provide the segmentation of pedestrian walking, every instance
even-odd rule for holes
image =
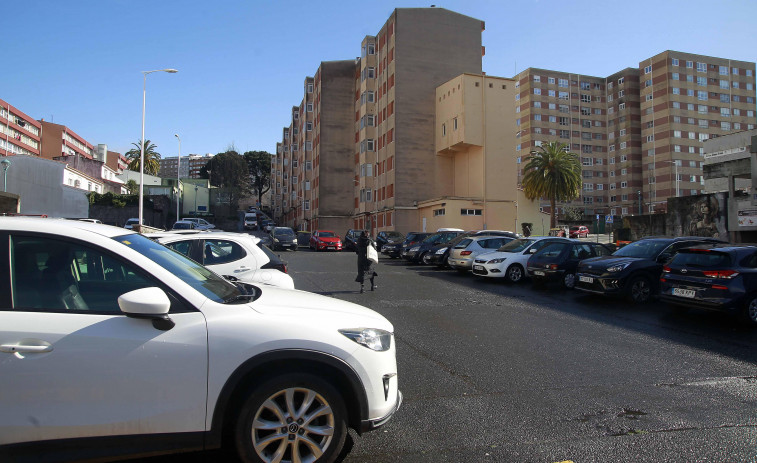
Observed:
[[[378,275],[373,269],[373,261],[369,257],[369,248],[371,248],[374,254],[376,253],[375,249],[375,245],[372,240],[368,237],[367,232],[363,231],[357,241],[356,246],[356,252],[358,256],[357,262],[358,266],[358,273],[355,281],[360,283],[360,293],[364,293],[364,282],[367,277],[370,281],[371,285],[370,290],[374,291],[377,287],[374,282],[374,278]]]

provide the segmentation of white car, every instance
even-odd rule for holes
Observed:
[[[195,223],[195,228],[198,229],[203,230],[207,230],[216,229],[215,225],[210,223],[203,219],[199,218],[186,218],[186,217],[180,220],[185,221],[189,221]]]
[[[461,272],[467,272],[471,270],[474,260],[477,256],[491,252],[498,249],[514,239],[510,237],[496,236],[485,236],[471,236],[462,240],[453,247],[450,251],[448,259],[448,265],[452,268]]]
[[[139,224],[139,218],[129,218],[125,223],[124,228],[129,230],[133,229],[133,226]]]
[[[472,274],[481,276],[495,278],[505,278],[506,282],[517,283],[527,276],[527,262],[531,255],[547,244],[557,241],[570,241],[566,238],[548,237],[529,237],[514,240],[504,245],[496,251],[479,255],[475,258],[472,268]]]
[[[262,283],[288,289],[294,289],[293,279],[288,275],[285,263],[280,260],[277,255],[264,246],[258,246],[260,239],[247,234],[226,232],[161,235],[157,241],[193,259],[222,276],[250,283],[258,284]]]
[[[0,269],[0,357],[3,391],[0,397],[0,461],[35,460],[106,460],[233,446],[243,462],[278,461],[283,453],[291,461],[332,462],[343,449],[348,426],[363,432],[383,425],[400,406],[393,325],[381,315],[363,306],[310,293],[227,281],[206,268],[144,236],[115,227],[81,222],[0,216]]]

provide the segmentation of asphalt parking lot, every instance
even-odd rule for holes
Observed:
[[[382,258],[376,269],[378,290],[361,294],[355,281],[356,254],[348,252],[314,252],[307,250],[278,252],[287,262],[297,288],[359,303],[384,314],[395,326],[400,386],[406,399],[401,410],[383,429],[360,436],[353,435],[350,451],[341,460],[348,463],[397,462],[612,462],[616,461],[689,462],[756,461],[757,444],[757,331],[724,314],[699,311],[674,312],[658,302],[641,306],[550,287],[534,289],[530,284],[508,285],[463,274]],[[218,452],[152,459],[155,463],[174,461],[234,461]]]

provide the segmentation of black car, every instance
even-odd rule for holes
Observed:
[[[348,251],[357,251],[356,243],[362,232],[370,233],[366,230],[356,229],[349,229],[345,234],[342,242],[343,250]]]
[[[424,258],[424,264],[431,265],[435,265],[440,268],[448,266],[448,261],[450,250],[461,241],[466,238],[472,236],[499,236],[510,237],[516,239],[519,237],[516,233],[508,231],[490,230],[476,230],[463,233],[457,236],[448,242],[444,243],[439,243],[433,246],[428,254]]]
[[[576,289],[597,294],[627,297],[633,302],[642,303],[649,301],[652,296],[656,294],[663,265],[681,249],[701,244],[722,242],[714,238],[696,237],[654,237],[642,239],[629,244],[616,251],[610,256],[601,257],[585,260],[579,264],[576,275]]]
[[[425,263],[424,259],[430,257],[430,250],[437,244],[446,243],[464,232],[461,230],[459,231],[448,231],[438,232],[427,237],[422,241],[411,246],[406,247],[403,251],[402,257],[413,263]]]
[[[291,228],[285,227],[275,227],[270,231],[271,247],[274,251],[277,250],[289,249],[296,251],[298,247],[297,238],[296,234]]]
[[[720,245],[712,247],[705,246],[680,250],[664,267],[660,281],[660,299],[673,305],[721,311],[739,314],[752,324],[757,325],[757,246]]]
[[[406,237],[402,233],[395,231],[382,231],[377,234],[376,241],[378,251],[382,252],[383,245],[397,243],[402,243]]]
[[[404,241],[400,243],[393,243],[384,245],[382,249],[382,253],[387,255],[392,258],[400,258],[406,247],[411,246],[431,235],[430,233],[420,232],[409,232],[405,237]]]
[[[607,256],[611,255],[611,250],[602,244],[571,239],[568,240],[550,243],[537,251],[530,257],[527,263],[527,271],[536,285],[550,281],[559,281],[565,288],[572,289],[576,282],[576,270],[580,262],[585,259],[601,256]]]

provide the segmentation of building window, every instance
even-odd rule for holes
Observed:
[[[676,58],[672,58],[671,61],[671,65],[674,66],[679,66],[679,59]]]
[[[443,209],[437,209],[433,211],[433,215],[436,217],[437,216],[444,216],[446,211],[442,208]]]
[[[458,120],[456,116],[453,120],[453,129],[455,132],[458,128]]]
[[[651,73],[652,71],[652,67],[651,65],[644,67],[644,73],[647,74]]]
[[[481,216],[482,214],[482,209],[461,209],[461,215],[468,216]]]

